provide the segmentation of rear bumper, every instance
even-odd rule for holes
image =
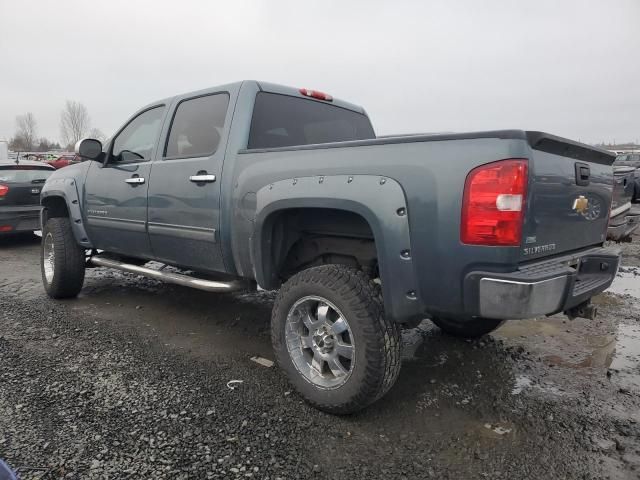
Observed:
[[[620,259],[620,250],[616,248],[595,248],[580,253],[529,264],[512,273],[472,272],[465,277],[465,308],[475,316],[498,319],[523,319],[565,311],[588,300],[593,296],[607,289],[611,284],[618,270]]]
[[[38,205],[34,206],[0,207],[0,234],[5,233],[32,231],[41,229],[40,220],[40,215],[41,207]]]

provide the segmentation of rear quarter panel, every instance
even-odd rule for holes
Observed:
[[[271,183],[298,177],[341,175],[377,175],[395,180],[402,188],[407,203],[409,218],[412,265],[419,304],[433,314],[442,311],[460,311],[462,307],[462,284],[465,274],[473,269],[514,270],[519,258],[520,247],[497,248],[462,245],[460,241],[460,216],[464,182],[468,172],[479,165],[506,158],[527,158],[530,151],[523,132],[513,131],[505,138],[481,136],[474,138],[448,138],[424,140],[417,137],[398,139],[386,139],[369,142],[353,142],[300,149],[284,149],[263,152],[251,151],[237,154],[233,163],[231,176],[229,197],[231,201],[231,241],[235,270],[242,276],[253,277],[253,267],[251,259],[251,239],[254,234],[256,192]],[[391,201],[388,206],[389,212],[394,212],[399,207]],[[382,278],[383,284],[393,280]]]

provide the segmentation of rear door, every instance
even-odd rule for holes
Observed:
[[[145,110],[137,115],[126,124],[110,143],[105,164],[92,162],[84,184],[85,200],[84,205],[88,231],[95,247],[104,250],[134,256],[149,257],[151,253],[147,231],[147,192],[152,157],[157,147],[165,106],[159,105]]]
[[[611,166],[616,157],[611,153],[561,138],[538,132],[527,132],[532,154],[530,161],[530,181],[523,232],[523,260],[546,256],[601,244],[605,239],[612,199],[613,179],[613,170]]]
[[[202,271],[224,271],[221,248],[219,238],[221,177],[227,136],[232,113],[229,107],[231,95],[226,91],[210,91],[204,95],[179,97],[174,103],[171,121],[165,126],[162,145],[153,164],[148,194],[148,228],[151,245],[155,258],[161,261]]]

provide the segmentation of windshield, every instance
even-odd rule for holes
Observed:
[[[13,183],[42,183],[56,170],[48,168],[25,166],[11,166],[7,167],[0,167],[0,182]]]
[[[248,149],[269,148],[369,139],[376,138],[373,129],[367,116],[355,111],[318,101],[271,93],[259,92],[256,97],[248,144]]]

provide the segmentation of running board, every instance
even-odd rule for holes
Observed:
[[[235,280],[226,282],[197,278],[182,274],[171,272],[166,272],[145,267],[126,263],[110,258],[106,258],[98,256],[92,256],[90,262],[96,266],[107,267],[141,275],[163,281],[169,283],[185,286],[211,292],[230,292],[247,289],[247,282],[240,280]]]

